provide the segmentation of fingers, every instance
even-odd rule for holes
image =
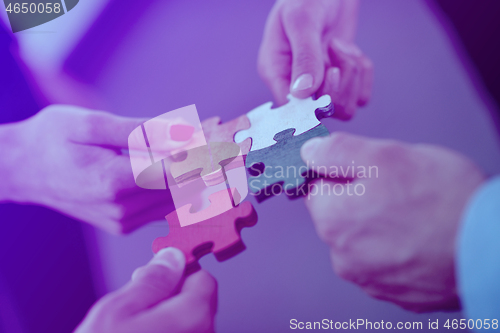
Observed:
[[[313,221],[319,237],[333,249],[338,250],[343,250],[351,245],[349,241],[352,234],[348,231],[355,226],[357,221],[359,212],[364,213],[372,207],[374,202],[371,194],[369,190],[373,190],[371,183],[369,179],[358,179],[349,181],[345,183],[337,183],[323,179],[319,179],[310,184],[309,191],[309,195],[305,198],[305,202]]]
[[[140,152],[148,151],[142,128],[143,123],[147,133],[149,146],[156,151],[162,152],[183,146],[190,140],[195,130],[193,126],[184,122],[180,119],[176,120],[172,120],[161,118],[148,119],[123,117],[114,115],[103,111],[97,111],[71,106],[51,106],[50,110],[52,114],[56,113],[54,120],[59,121],[63,119],[70,133],[70,139],[78,143],[122,149],[127,149],[136,150]]]
[[[332,100],[337,100],[339,95],[340,87],[340,67],[331,67],[326,69],[324,81],[322,86],[319,91],[318,95],[322,95],[327,94],[331,96]],[[334,111],[337,112],[337,110]]]
[[[308,141],[301,147],[301,156],[311,169],[318,173],[333,179],[342,179],[348,182],[336,183],[331,181],[321,180],[312,183],[309,188],[309,194],[306,199],[306,203],[321,238],[332,246],[334,241],[343,245],[345,240],[336,236],[342,235],[337,228],[339,221],[351,221],[356,218],[357,213],[366,211],[363,206],[370,207],[377,199],[366,193],[366,187],[372,176],[378,178],[378,166],[373,152],[382,144],[382,140],[373,140],[345,133],[337,132],[325,138],[315,138]]]
[[[289,73],[287,76],[288,78],[277,77],[274,79],[272,81],[269,85],[270,87],[276,102],[276,106],[280,106],[285,104],[289,102],[286,96],[289,94],[290,90],[290,86]]]
[[[109,301],[115,306],[115,312],[118,316],[129,317],[147,309],[169,298],[180,282],[182,277],[185,265],[185,259],[183,254],[180,250],[173,248],[165,248],[158,252],[148,264],[135,270],[132,276],[132,280],[123,288],[112,294]]]
[[[367,103],[371,95],[373,76],[373,66],[370,60],[353,44],[345,42],[339,39],[333,39],[329,46],[329,56],[332,67],[326,69],[325,79],[318,93],[319,95],[328,94],[331,96],[335,107],[335,112],[334,116],[341,119],[350,119],[354,114],[358,106],[362,106]]]
[[[93,110],[69,105],[51,105],[40,112],[35,118],[45,122],[44,127],[56,126],[58,133],[62,133],[70,140],[77,143],[93,145],[98,145],[119,148],[127,148],[127,139],[132,130],[144,122],[147,119],[120,117],[106,112]]]
[[[259,50],[258,59],[258,70],[259,74],[263,80],[270,89],[278,106],[284,104],[288,101],[286,97],[290,91],[291,61],[291,52],[289,43],[284,31],[279,17],[279,13],[275,6],[271,12],[266,23],[262,42]]]
[[[187,303],[189,297],[193,297],[202,303],[207,305],[211,315],[215,315],[217,311],[217,288],[218,290],[217,281],[212,276],[203,270],[190,276],[185,282],[183,286],[181,291],[180,298],[185,298]]]
[[[362,106],[366,105],[369,101],[371,97],[373,84],[373,64],[371,60],[365,56],[361,56],[359,62],[361,67],[360,86],[360,90],[357,103],[358,103],[358,106]]]
[[[314,94],[323,82],[324,72],[324,60],[321,39],[321,23],[318,18],[307,10],[301,9],[283,13],[283,26],[289,41],[292,53],[291,80],[290,92],[296,97],[301,98],[306,98]]]
[[[303,160],[315,171],[321,174],[326,175],[331,174],[332,167],[336,167],[337,172],[339,167],[343,167],[344,170],[353,165],[369,165],[373,162],[372,157],[373,146],[377,144],[379,140],[369,139],[341,132],[336,132],[325,138],[314,138],[306,142],[301,149],[301,155]],[[348,171],[343,178],[353,178]]]
[[[142,226],[148,223],[155,221],[165,221],[165,216],[169,213],[176,209],[175,208],[170,196],[168,201],[163,198],[166,196],[162,196],[159,201],[142,206],[142,209],[134,213],[129,213],[125,218],[120,221],[121,228],[120,233],[124,234],[129,233]]]
[[[350,119],[358,107],[366,104],[370,98],[373,72],[371,61],[351,42],[354,38],[355,18],[358,6],[357,1],[349,1],[340,5],[336,2],[280,1],[274,6],[267,21],[263,39],[259,53],[258,67],[259,73],[270,88],[279,105],[287,103],[286,95],[290,92],[297,98],[306,98],[315,94],[319,96],[326,94],[331,95],[335,106],[335,112],[333,116],[342,119]]]
[[[113,293],[108,294],[96,303],[91,309],[80,326],[78,327],[77,332],[109,332],[113,331],[120,332],[136,332],[140,331],[151,332],[140,326],[134,325],[134,320],[141,312],[146,311],[157,304],[169,298],[181,281],[185,265],[185,259],[183,254],[180,250],[173,248],[167,248],[159,251],[151,261],[146,265],[134,271],[131,281],[124,287]]]
[[[133,175],[130,169],[130,164],[129,157],[125,155],[112,155],[106,163],[100,167],[101,171],[99,178],[95,181],[94,192],[101,192],[102,203],[98,201],[94,210],[100,212],[101,218],[96,220],[95,224],[115,234],[121,234],[128,233],[151,221],[164,220],[165,216],[173,209],[173,204],[171,195],[168,187],[164,187],[168,190],[146,190],[136,185]],[[105,222],[102,216],[106,216],[108,222]],[[161,180],[165,183],[164,179]]]
[[[399,229],[399,220],[385,214],[385,212],[394,210],[394,186],[378,179],[356,179],[342,184],[322,179],[313,182],[311,192],[315,193],[306,197],[305,202],[312,219],[319,238],[329,246],[332,265],[337,275],[344,279],[365,287],[385,263],[398,255],[391,250],[390,242],[380,235],[389,234],[395,235],[394,231]],[[395,237],[392,242],[400,242],[401,238]]]
[[[144,331],[151,332],[186,332],[201,333],[214,331],[214,318],[217,311],[217,285],[216,280],[205,271],[201,270],[186,279],[179,294],[166,301],[163,302],[142,315],[138,318],[139,326],[144,328]]]

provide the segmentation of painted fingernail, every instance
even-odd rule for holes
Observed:
[[[313,78],[311,74],[301,74],[295,81],[293,85],[291,90],[294,91],[300,91],[311,88],[313,85]]]
[[[330,75],[332,87],[332,89],[334,92],[338,92],[340,88],[340,70],[338,67],[334,67],[330,69]]]
[[[323,139],[324,138],[313,138],[306,142],[301,148],[301,155],[304,160],[309,161],[313,160],[316,152]]]
[[[185,264],[185,257],[183,253],[179,249],[171,247],[163,249],[159,251],[149,263],[150,264],[162,265],[169,268],[173,270],[178,270],[183,268]]]
[[[173,141],[185,141],[189,140],[192,136],[194,132],[194,127],[190,125],[176,124],[177,125],[172,125],[170,128],[170,136]]]

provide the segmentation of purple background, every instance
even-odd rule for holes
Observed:
[[[156,1],[149,7],[137,8],[144,13],[137,21],[129,21],[124,9],[100,24],[98,32],[100,39],[87,37],[66,62],[66,70],[96,88],[106,102],[108,110],[119,115],[151,117],[194,103],[202,120],[217,115],[228,121],[273,98],[258,76],[256,70],[256,57],[266,17],[274,1]],[[500,151],[495,130],[485,106],[474,89],[447,36],[427,6],[419,1],[378,0],[362,1],[357,41],[363,51],[373,60],[375,67],[375,80],[372,100],[368,107],[360,109],[354,120],[344,123],[333,120],[323,121],[331,131],[340,130],[367,136],[439,144],[458,150],[471,158],[490,174],[500,172]],[[390,304],[369,298],[355,286],[338,278],[331,269],[327,247],[318,238],[302,200],[290,201],[283,197],[276,197],[256,206],[260,221],[255,227],[243,230],[242,235],[248,250],[228,261],[220,264],[211,255],[202,259],[200,264],[219,280],[219,307],[217,326],[219,332],[276,332],[289,331],[289,319],[312,321],[326,318],[341,321],[360,318],[375,321],[422,321],[426,323],[429,318],[459,318],[459,313],[412,314]],[[115,237],[96,230],[96,238],[89,237],[89,245],[97,255],[93,259],[97,287],[101,293],[119,288],[128,281],[133,270],[152,258],[151,245],[154,238],[165,235],[168,229],[164,221],[149,225],[126,237]],[[116,42],[111,46],[101,44],[110,35]],[[126,6],[142,6],[136,1]]]

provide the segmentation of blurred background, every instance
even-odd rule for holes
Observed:
[[[74,10],[47,24],[16,34],[22,57],[48,102],[62,102],[103,109],[124,116],[151,117],[195,103],[201,120],[217,115],[228,121],[273,98],[256,73],[256,59],[265,21],[274,1],[181,0],[131,2],[127,1],[82,0]],[[492,105],[482,93],[477,91],[445,30],[425,2],[414,0],[361,1],[357,44],[374,61],[375,79],[372,99],[367,107],[360,109],[352,121],[344,122],[328,119],[322,122],[332,131],[345,131],[365,136],[403,140],[408,142],[438,144],[459,151],[472,159],[489,174],[500,172],[500,151],[495,125],[491,117]],[[461,318],[461,312],[415,314],[367,296],[357,287],[338,278],[332,270],[327,246],[319,240],[302,200],[290,201],[282,195],[254,205],[260,218],[256,226],[242,231],[242,238],[248,249],[228,261],[219,264],[211,254],[199,261],[219,282],[218,332],[289,332],[289,320],[294,318],[300,321],[319,321],[326,317],[337,321],[364,319],[371,321],[423,321],[425,330],[427,320]],[[49,231],[37,231],[51,236],[42,241],[39,250],[27,255],[40,266],[37,274],[23,275],[7,257],[14,255],[21,244],[34,244],[26,240],[26,233],[35,232],[29,224],[14,238],[1,229],[3,242],[0,246],[1,270],[5,267],[4,293],[13,305],[10,309],[19,326],[30,332],[62,332],[76,325],[96,298],[125,284],[135,268],[144,264],[152,257],[151,244],[154,239],[169,233],[166,221],[152,223],[127,236],[113,236],[77,223],[64,221]],[[80,279],[66,288],[49,274],[46,262],[55,257],[62,273]],[[43,296],[59,306],[57,312],[40,327],[36,317],[46,312]],[[57,219],[54,213],[15,214],[21,226],[24,220]],[[64,75],[66,84],[51,84],[60,72]],[[2,223],[14,217],[0,209]],[[35,288],[29,292],[21,289],[21,280]],[[37,208],[22,207],[16,208],[19,212]],[[66,263],[73,263],[70,274]]]

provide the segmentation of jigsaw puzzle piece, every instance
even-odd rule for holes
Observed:
[[[234,138],[236,143],[241,143],[248,138],[252,138],[252,142],[250,151],[257,151],[271,146],[275,144],[273,138],[275,134],[290,128],[296,129],[294,135],[297,136],[321,124],[316,115],[317,113],[320,118],[333,112],[330,95],[324,95],[314,101],[311,97],[304,99],[299,99],[288,94],[288,103],[275,109],[271,109],[272,103],[269,102],[258,107],[247,113],[247,116],[250,121],[251,128],[237,132]]]
[[[194,148],[171,157],[171,162],[169,166],[169,172],[174,179],[175,183],[180,185],[192,181],[197,178],[201,177],[208,186],[215,185],[224,182],[226,178],[223,167],[230,164],[234,167],[240,167],[244,166],[242,159],[232,163],[238,156],[242,156],[240,148],[237,144],[228,142],[211,142],[207,145]]]
[[[231,209],[241,202],[241,198],[237,190],[233,188],[231,189],[224,189],[214,193],[209,196],[210,206],[207,208],[198,212],[193,213],[191,210],[191,204],[186,205],[181,207],[176,210],[180,226],[183,227],[190,225],[195,224],[219,215]]]
[[[324,125],[321,124],[297,136],[294,136],[295,129],[288,129],[278,133],[274,136],[275,144],[269,147],[256,151],[252,151],[247,155],[246,164],[250,174],[249,183],[250,193],[251,191],[254,195],[259,203],[267,198],[284,192],[288,197],[293,198],[305,195],[307,194],[304,175],[309,169],[300,156],[300,149],[305,142],[314,137],[323,136],[328,136],[329,132]]]
[[[176,185],[169,187],[175,208],[180,208],[191,203],[190,212],[193,213],[198,212],[208,208],[210,205],[209,197],[213,194],[220,191],[227,191],[228,188],[235,188],[239,194],[240,200],[232,203],[228,200],[227,211],[245,199],[248,194],[248,183],[245,168],[242,167],[226,171],[227,181],[213,186],[207,186],[203,180],[199,178],[183,186]],[[180,225],[184,225],[182,221],[180,221]]]
[[[202,122],[202,126],[204,134],[205,134],[206,142],[234,142],[234,137],[237,132],[243,130],[250,128],[250,122],[247,116],[244,115],[225,123],[221,123],[220,117],[216,117],[210,118]],[[251,144],[251,139],[246,139],[239,143],[241,150],[242,155],[246,156],[250,150]]]
[[[214,186],[207,186],[200,177],[184,186],[180,186],[176,185],[169,187],[173,202],[176,209],[179,209],[184,206],[191,204],[190,211],[191,213],[195,213],[209,207],[210,203],[209,196],[214,193],[221,191],[227,191],[226,183],[222,183]],[[227,195],[226,205],[228,210],[233,206],[230,200],[230,196]],[[181,227],[187,223],[182,220],[180,221]]]
[[[238,131],[250,128],[250,122],[246,116],[247,115],[243,115],[226,123],[221,123],[220,117],[212,117],[202,122],[203,131],[207,142],[234,142],[234,134]],[[239,144],[241,151],[240,155],[236,157],[229,163],[224,166],[224,171],[226,172],[232,169],[239,168],[245,165],[245,158],[250,150],[251,144],[251,139],[249,138]],[[213,183],[209,179],[208,183]]]
[[[166,216],[169,226],[169,234],[165,237],[160,237],[154,240],[153,245],[153,252],[156,253],[163,248],[168,247],[175,247],[183,251],[186,257],[186,273],[189,274],[199,269],[198,259],[212,251],[218,261],[223,261],[232,257],[246,248],[241,239],[241,228],[254,226],[257,222],[257,215],[253,205],[249,202],[244,202],[239,205],[219,215],[207,219],[197,223],[182,227],[179,222],[179,215],[189,215],[189,211],[190,205],[185,206],[178,210],[173,212]],[[217,192],[211,196],[212,205],[218,200],[219,196],[224,196],[228,193],[221,193]],[[206,212],[200,212],[191,215],[208,216]]]

